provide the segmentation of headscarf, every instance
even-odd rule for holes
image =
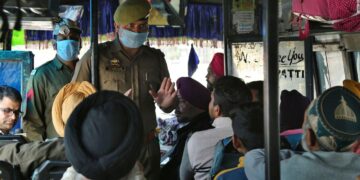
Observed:
[[[224,76],[224,54],[222,53],[217,53],[215,54],[214,54],[213,58],[210,64],[210,66],[212,70],[219,79],[220,77]]]
[[[71,115],[66,126],[65,133],[65,148],[66,155],[76,171],[91,179],[118,179],[126,175],[134,166],[136,161],[139,157],[143,142],[143,125],[139,110],[133,101],[118,92],[112,91],[101,91],[89,96],[77,106]]]
[[[187,101],[191,104],[200,109],[204,110],[208,110],[208,106],[211,99],[210,95],[210,91],[201,84],[193,79],[189,77],[182,77],[177,80],[176,85],[179,92],[182,98]]]
[[[77,105],[84,99],[88,96],[96,92],[96,90],[94,86],[88,82],[86,81],[82,81],[84,82],[75,82],[69,83],[62,87],[56,96],[53,103],[52,110],[52,120],[54,127],[56,131],[60,137],[64,137],[64,135],[65,125],[70,115]]]
[[[347,89],[342,87],[334,87],[327,90],[310,104],[306,112],[306,117],[304,127],[309,127],[313,130],[320,145],[321,150],[326,151],[348,151],[353,143],[360,137],[360,98]]]

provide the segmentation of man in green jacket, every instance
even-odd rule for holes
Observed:
[[[57,51],[56,58],[33,70],[30,77],[27,89],[27,107],[26,114],[23,121],[23,127],[27,137],[30,141],[39,140],[44,140],[48,138],[58,137],[53,125],[52,122],[51,110],[54,99],[60,88],[71,81],[78,57],[81,44],[81,39],[80,37],[81,31],[74,21],[67,19],[59,19],[55,25],[53,33],[54,37],[53,43],[54,47]]]
[[[116,32],[116,39],[99,45],[99,90],[111,90],[124,93],[131,89],[131,95],[129,96],[139,108],[143,118],[144,146],[139,159],[144,166],[145,175],[148,180],[156,180],[159,178],[160,166],[160,149],[158,141],[155,137],[156,119],[154,100],[166,113],[174,109],[172,104],[176,96],[173,83],[171,83],[167,66],[163,53],[159,50],[143,45],[147,39],[148,31],[148,18],[151,6],[146,0],[128,0],[120,4],[114,14],[114,20]],[[74,74],[73,81],[91,81],[90,67],[91,50],[89,50],[78,63]]]

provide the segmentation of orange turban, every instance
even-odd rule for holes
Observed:
[[[56,131],[59,135],[60,137],[64,137],[64,135],[65,125],[70,115],[77,105],[84,99],[88,96],[96,92],[96,90],[94,86],[88,82],[86,81],[82,81],[84,82],[74,82],[66,84],[63,88],[61,88],[54,100],[52,110],[52,119],[54,127]]]

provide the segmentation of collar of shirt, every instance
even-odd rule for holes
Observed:
[[[54,65],[55,66],[57,70],[61,70],[63,68],[64,64],[62,63],[61,62],[57,56],[56,56],[53,61]]]
[[[217,117],[219,118],[215,118],[212,124],[215,128],[231,127],[232,126],[232,122],[230,118],[228,117]]]

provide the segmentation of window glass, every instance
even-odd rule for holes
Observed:
[[[306,95],[305,80],[305,64],[304,41],[281,41],[279,44],[279,56],[278,60],[279,66],[279,94],[283,89],[291,90],[295,89],[304,95]],[[235,71],[233,74],[243,79],[246,83],[253,81],[260,80],[264,80],[263,63],[263,42],[245,42],[243,43],[234,43],[232,46],[232,61]]]
[[[360,79],[360,52],[353,52],[355,63],[354,63],[357,77],[358,82]]]
[[[318,73],[319,80],[321,87],[320,87],[322,92],[327,89],[331,87],[338,86],[342,86],[342,82],[345,78],[344,61],[343,63],[342,57],[343,59],[342,52],[340,51],[323,51],[321,52],[316,52],[316,60],[318,68]]]

